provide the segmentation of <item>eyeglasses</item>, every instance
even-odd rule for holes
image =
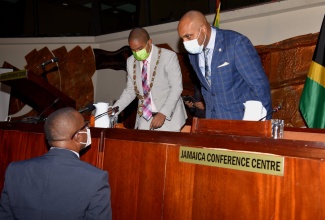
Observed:
[[[72,140],[77,133],[85,129],[85,128],[89,128],[89,122],[87,121],[85,121],[85,124],[78,130],[72,135],[71,140]]]

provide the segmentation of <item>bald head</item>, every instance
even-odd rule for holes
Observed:
[[[186,13],[185,13],[180,20],[178,25],[178,29],[181,27],[190,25],[191,26],[194,28],[199,28],[208,24],[208,22],[206,18],[201,12],[197,11],[190,11]]]
[[[190,11],[186,13],[185,13],[180,20],[178,26],[178,33],[181,38],[185,41],[192,40],[198,38],[198,41],[201,45],[203,42],[205,47],[209,41],[211,33],[211,27],[206,18],[201,12],[197,11]]]
[[[129,46],[133,53],[141,50],[145,48],[148,53],[152,52],[151,51],[152,45],[152,41],[148,33],[145,29],[141,28],[134,28],[130,33],[128,39]]]
[[[84,121],[82,115],[74,109],[70,107],[66,107],[68,108],[63,108],[56,111],[51,114],[47,119],[44,126],[46,137],[49,142],[53,141],[64,140],[70,140],[72,135],[83,125]]]
[[[141,28],[134,28],[130,33],[128,39],[129,43],[131,41],[136,41],[147,42],[150,38],[148,33],[145,29]]]

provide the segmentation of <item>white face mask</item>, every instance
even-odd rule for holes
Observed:
[[[204,40],[202,44],[203,45],[199,45],[198,40],[199,37],[201,32],[201,28],[200,30],[197,38],[192,40],[186,41],[183,42],[185,48],[189,53],[194,54],[198,54],[202,52],[204,45],[204,43],[206,39],[206,34]]]
[[[86,133],[87,135],[87,142],[86,143],[84,142],[79,142],[82,144],[86,144],[84,148],[89,147],[87,146],[91,145],[91,136],[90,129],[88,128],[86,128],[86,132],[81,131],[78,133]]]

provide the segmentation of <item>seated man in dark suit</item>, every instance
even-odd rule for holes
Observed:
[[[58,220],[65,219],[69,220],[86,219],[101,219],[106,220],[112,218],[111,204],[110,199],[110,187],[108,183],[108,173],[80,160],[79,155],[80,150],[90,145],[91,142],[90,131],[81,114],[72,108],[63,108],[51,114],[45,122],[45,132],[47,140],[51,148],[45,155],[28,160],[11,163],[8,167],[6,173],[4,187],[1,197],[0,206],[0,219],[31,219],[36,220],[41,219],[48,220],[52,219]]]

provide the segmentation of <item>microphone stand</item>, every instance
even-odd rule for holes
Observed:
[[[41,76],[47,83],[48,81],[46,74],[47,76],[47,74],[45,70],[45,66],[46,65],[42,64],[41,65],[37,67],[37,68],[41,66],[43,70],[42,74],[41,72]]]
[[[31,123],[36,124],[41,121],[45,121],[47,119],[45,118],[43,119],[42,117],[44,113],[45,113],[52,107],[61,99],[58,98],[55,100],[37,116],[35,117],[27,117],[20,121],[21,122],[27,123]]]
[[[282,107],[280,104],[279,106],[273,109],[272,110],[271,112],[265,115],[265,116],[258,120],[259,121],[261,121],[272,114],[273,113],[274,113],[280,110]]]
[[[42,66],[43,72],[41,75],[44,80],[48,82],[47,75],[47,73],[45,69],[45,66],[51,63],[53,63],[58,62],[58,58],[57,57],[53,57],[52,59],[45,62],[44,62],[37,67],[38,68],[40,66]]]

